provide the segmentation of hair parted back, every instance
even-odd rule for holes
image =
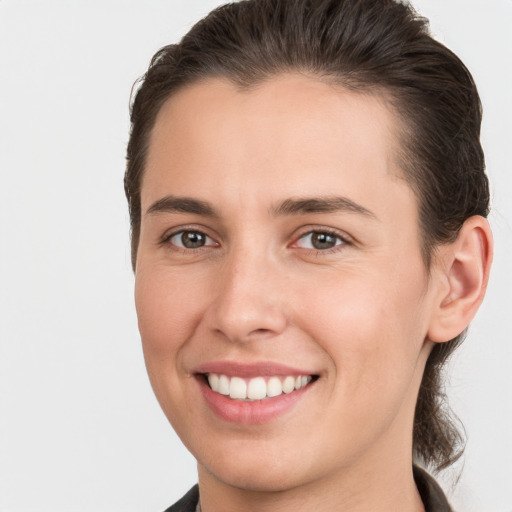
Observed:
[[[453,241],[465,220],[474,215],[488,216],[489,192],[483,153],[480,143],[481,106],[477,90],[470,73],[457,56],[429,35],[427,20],[421,17],[407,4],[393,0],[243,0],[219,7],[195,25],[178,44],[167,45],[155,54],[146,73],[141,79],[131,107],[131,131],[128,145],[125,189],[129,205],[132,241],[132,262],[135,269],[141,218],[140,192],[150,135],[158,113],[164,102],[179,89],[208,78],[222,77],[243,88],[249,88],[271,77],[288,72],[299,72],[338,84],[355,91],[385,93],[399,120],[401,141],[398,158],[403,175],[417,196],[425,265],[429,269],[436,246]],[[420,389],[414,419],[413,446],[415,458],[437,470],[447,467],[460,457],[464,448],[464,439],[451,415],[446,402],[441,372],[448,357],[463,340],[463,333],[449,342],[436,344],[427,362]]]

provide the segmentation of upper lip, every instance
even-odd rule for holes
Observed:
[[[202,364],[195,369],[192,373],[201,374],[208,374],[213,373],[231,376],[250,378],[261,376],[302,376],[315,375],[315,373],[308,370],[301,369],[278,363],[265,361],[252,363],[242,363],[230,361],[214,361]]]

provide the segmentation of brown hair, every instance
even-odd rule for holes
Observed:
[[[394,0],[244,0],[217,8],[192,28],[179,43],[166,46],[155,54],[146,74],[142,77],[131,108],[131,131],[127,154],[125,189],[129,204],[132,240],[132,262],[135,268],[141,218],[140,191],[150,134],[161,105],[177,90],[198,81],[213,77],[225,77],[242,88],[248,88],[270,77],[287,72],[301,72],[342,85],[353,90],[384,92],[401,122],[399,160],[403,175],[418,198],[423,255],[428,270],[437,245],[453,241],[465,220],[474,215],[488,216],[489,192],[480,140],[481,106],[475,84],[468,70],[457,56],[429,35],[427,20],[418,16],[410,6]],[[463,333],[449,342],[436,344],[427,362],[415,411],[413,441],[414,455],[437,470],[448,466],[463,454],[463,438],[451,416],[446,403],[441,372],[447,359],[464,337]]]

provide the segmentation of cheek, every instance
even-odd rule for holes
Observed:
[[[175,429],[180,432],[191,423],[190,410],[188,406],[186,382],[189,380],[183,365],[183,355],[197,325],[197,321],[203,314],[202,300],[205,296],[200,280],[187,279],[185,272],[176,273],[158,265],[148,265],[152,271],[146,271],[142,266],[137,271],[135,286],[135,300],[146,368],[155,395],[162,409]]]
[[[135,287],[135,301],[146,366],[152,385],[159,399],[159,389],[166,381],[168,385],[179,378],[184,366],[179,364],[182,352],[193,334],[198,321],[204,313],[203,301],[205,296],[200,280],[186,279],[183,271],[181,275],[153,266],[150,272],[146,272],[143,268],[137,271]]]
[[[338,377],[343,379],[343,390],[350,394],[374,386],[404,382],[406,373],[412,376],[427,330],[427,312],[424,299],[425,281],[422,267],[410,263],[403,269],[390,269],[386,272],[360,274],[356,272],[344,275],[335,283],[330,283],[323,288],[323,293],[305,295],[301,316],[304,323],[304,329],[309,331],[331,358]]]
[[[192,279],[188,280],[178,276],[174,273],[167,271],[160,271],[156,268],[150,273],[143,270],[137,272],[135,287],[135,301],[140,331],[143,343],[151,346],[156,350],[168,350],[174,348],[185,339],[194,322],[201,312],[201,302],[200,283]]]

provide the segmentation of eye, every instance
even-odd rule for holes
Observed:
[[[168,241],[175,246],[180,248],[189,249],[196,249],[207,246],[215,246],[217,245],[210,237],[203,233],[199,231],[191,230],[184,230],[174,234],[168,238]]]
[[[344,239],[337,235],[326,231],[312,231],[301,236],[297,242],[297,246],[305,249],[326,250],[342,245],[346,243]]]

